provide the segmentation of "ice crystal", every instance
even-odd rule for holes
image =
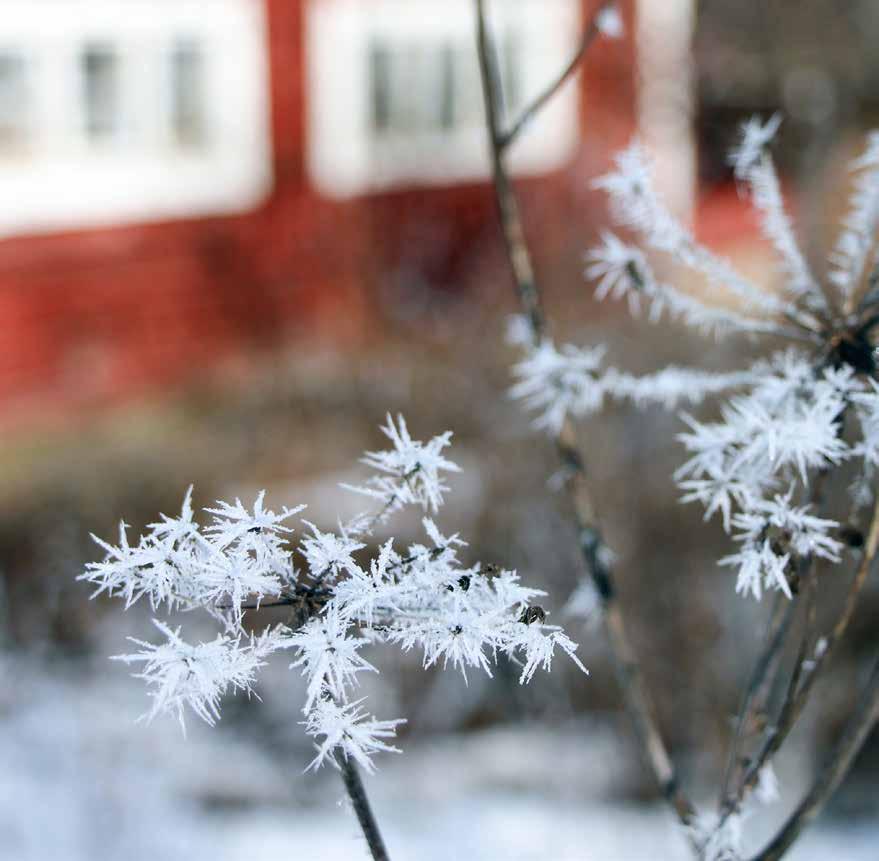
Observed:
[[[513,368],[518,381],[511,391],[512,397],[523,399],[529,409],[542,411],[535,424],[548,430],[558,432],[567,416],[581,417],[596,411],[601,407],[605,390],[598,373],[604,354],[604,348],[579,349],[568,344],[559,351],[551,341],[545,340]]]
[[[316,756],[308,767],[315,770],[328,761],[338,767],[337,756],[351,757],[369,773],[375,770],[372,757],[377,752],[401,752],[383,740],[396,736],[396,727],[405,722],[405,719],[377,720],[369,715],[360,707],[363,699],[342,706],[326,696],[318,700],[304,722],[308,734],[316,738],[322,737]]]
[[[212,726],[219,717],[219,702],[229,690],[250,692],[258,669],[269,654],[280,646],[282,636],[277,632],[268,632],[261,637],[244,638],[219,635],[211,642],[189,645],[180,636],[180,628],[172,629],[157,619],[152,621],[165,637],[165,643],[153,644],[133,638],[128,639],[142,650],[114,658],[129,664],[142,663],[144,667],[137,677],[144,679],[151,688],[153,707],[144,717],[150,720],[163,711],[175,713],[185,731],[184,706],[189,706],[195,714]]]
[[[856,176],[847,214],[843,222],[843,228],[833,251],[830,256],[831,269],[830,278],[837,287],[845,301],[847,310],[852,304],[857,290],[862,286],[865,272],[876,260],[876,235],[879,228],[879,130],[870,134],[864,154],[851,164]]]
[[[451,432],[439,435],[424,443],[411,439],[403,416],[398,416],[396,424],[389,414],[382,431],[392,443],[391,450],[367,452],[362,460],[364,464],[377,472],[365,485],[357,486],[344,485],[348,489],[378,499],[384,504],[386,515],[406,505],[417,504],[427,511],[437,511],[443,502],[443,495],[448,489],[442,473],[461,471],[457,465],[443,457],[440,453],[450,444]]]
[[[360,656],[359,650],[368,643],[362,638],[347,635],[352,626],[351,620],[340,613],[338,606],[332,605],[325,612],[309,621],[300,629],[287,638],[286,645],[298,651],[298,656],[289,668],[302,667],[302,671],[308,680],[308,690],[304,710],[308,712],[318,697],[326,690],[335,698],[345,700],[347,688],[357,683],[357,674],[364,671],[378,672],[374,666]]]
[[[529,682],[533,677],[537,669],[541,666],[547,671],[551,670],[552,659],[557,646],[565,652],[584,673],[589,673],[576,656],[577,645],[560,629],[551,630],[546,626],[533,624],[521,624],[513,641],[506,649],[512,651],[519,650],[523,653],[525,661],[519,680],[521,684]]]
[[[307,521],[303,521],[312,531],[312,535],[304,537],[301,543],[301,549],[308,565],[311,575],[315,580],[336,579],[344,572],[352,576],[362,575],[361,568],[355,560],[353,554],[362,549],[365,545],[352,539],[343,531],[341,535],[321,531],[313,524]]]

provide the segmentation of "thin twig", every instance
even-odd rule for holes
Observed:
[[[879,718],[879,661],[874,667],[857,709],[849,721],[836,747],[814,782],[812,788],[776,836],[752,861],[778,861],[803,831],[820,813],[848,772],[857,755]]]
[[[860,563],[850,586],[843,609],[826,641],[826,645],[820,655],[815,656],[813,665],[804,678],[798,696],[803,698],[807,696],[820,670],[832,654],[846,632],[857,607],[862,591],[879,548],[879,486],[874,491],[875,496],[869,531]]]
[[[598,21],[601,13],[615,1],[605,0],[594,12],[583,34],[576,52],[557,78],[549,85],[522,111],[517,120],[512,123],[507,131],[500,134],[498,138],[498,147],[502,153],[512,144],[523,130],[556,94],[575,72],[591,44],[599,33]]]
[[[761,748],[744,773],[737,795],[740,800],[756,783],[763,765],[776,753],[793,728],[806,706],[812,689],[821,669],[835,650],[847,630],[855,611],[866,580],[879,548],[879,490],[877,490],[869,533],[862,558],[849,589],[843,609],[833,629],[826,639],[824,649],[812,657],[810,665],[801,667],[802,678],[797,689],[790,691],[784,703],[778,720],[768,732]]]
[[[769,623],[765,645],[755,664],[743,695],[721,787],[721,806],[726,809],[729,805],[729,793],[739,759],[739,752],[745,737],[746,729],[754,720],[768,687],[767,680],[771,677],[772,669],[782,653],[782,648],[793,617],[795,603],[788,601],[782,605],[784,599],[779,592]]]
[[[499,111],[500,80],[494,51],[487,30],[483,0],[476,0],[477,20],[477,46],[490,145],[493,179],[503,236],[520,303],[528,320],[534,342],[538,343],[542,337],[546,326],[539,293],[536,286],[532,262],[526,243],[517,199],[504,163],[502,150]]]
[[[809,654],[814,652],[815,642],[813,635],[815,628],[817,597],[817,574],[813,573],[807,583],[806,608],[800,645],[797,652],[793,669],[784,699],[779,723],[784,724],[788,718],[787,711],[793,707],[803,673],[806,669]]]
[[[615,666],[627,709],[632,719],[641,750],[663,794],[685,826],[692,820],[694,808],[678,784],[675,770],[662,737],[641,669],[627,634],[616,592],[606,550],[598,525],[582,457],[578,449],[573,424],[567,420],[556,438],[556,449],[569,477],[566,488],[573,507],[583,561],[601,599],[605,626]],[[495,54],[486,24],[485,0],[475,0],[478,54],[487,122],[494,187],[503,236],[518,298],[529,324],[533,342],[538,344],[546,331],[546,323],[523,228],[517,200],[505,163],[498,111],[500,87]]]
[[[750,697],[746,693],[746,707],[741,716],[742,724],[739,729],[749,727],[757,723],[758,716],[766,713],[766,705],[781,673],[780,665],[798,603],[790,599],[786,606],[780,626],[770,644],[765,664],[763,658],[759,659],[755,669],[755,677],[761,675],[763,680],[758,680]],[[797,576],[800,594],[805,593],[805,609],[800,642],[792,672],[788,681],[780,716],[773,726],[777,726],[787,718],[789,705],[797,688],[811,641],[810,635],[814,626],[816,575],[814,556],[800,560]],[[743,740],[739,735],[733,749],[732,771],[725,777],[721,798],[722,822],[738,808],[742,801],[745,793],[755,785],[764,761],[758,757],[750,761],[739,758],[737,744]],[[820,475],[812,498],[814,504],[818,504]],[[760,763],[752,771],[750,784],[747,778],[754,763]],[[770,728],[767,735],[773,735],[774,729]]]
[[[332,590],[324,588],[306,586],[296,583],[293,594],[283,595],[268,601],[256,601],[240,604],[240,610],[256,610],[281,607],[303,605],[313,605],[317,609],[322,608],[333,596]],[[231,609],[231,605],[220,605],[215,609],[222,610]]]
[[[389,861],[389,857],[380,831],[363,784],[357,765],[350,756],[342,755],[340,765],[343,779],[351,803],[374,861]]]

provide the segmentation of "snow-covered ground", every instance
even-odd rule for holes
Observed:
[[[560,803],[551,799],[495,793],[489,796],[463,796],[419,812],[417,795],[406,809],[391,810],[382,817],[392,858],[425,861],[447,861],[451,859],[497,861],[667,861],[692,858],[665,812],[654,808],[631,808],[593,804]],[[212,857],[223,860],[284,858],[286,854],[299,859],[367,859],[352,818],[342,823],[338,816],[323,812],[298,823],[285,823],[280,816],[252,816],[239,823],[228,819],[216,834],[222,845]],[[816,828],[789,856],[792,861],[828,861],[835,858],[850,861],[875,861],[879,844],[879,827],[866,828]]]
[[[300,773],[310,757],[306,748],[266,746],[227,727],[212,730],[192,722],[185,740],[177,724],[168,719],[146,726],[133,722],[144,706],[144,690],[116,665],[97,664],[90,673],[68,667],[48,672],[39,663],[5,660],[0,667],[0,858],[17,861],[256,861],[281,858],[355,861],[367,857],[355,820],[342,799],[341,784],[330,771],[316,777]],[[688,858],[681,835],[662,806],[625,804],[620,799],[633,767],[626,740],[599,725],[559,728],[520,726],[428,740],[403,739],[406,755],[385,757],[368,785],[395,861],[474,859],[490,861],[628,861]],[[793,861],[874,861],[879,843],[879,824],[853,826],[831,821],[814,828],[790,856]],[[754,822],[754,837],[758,842],[769,822]]]

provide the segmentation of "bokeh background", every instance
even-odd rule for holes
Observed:
[[[100,554],[88,533],[112,539],[121,517],[137,532],[160,511],[174,512],[190,482],[201,505],[266,488],[273,505],[309,503],[309,517],[327,529],[357,507],[337,486],[362,475],[357,456],[382,444],[377,428],[387,411],[404,413],[416,437],[454,430],[453,459],[463,466],[439,525],[468,539],[470,557],[513,567],[551,593],[546,606],[580,643],[589,679],[564,664],[521,689],[515,669],[500,665],[493,679],[421,670],[417,656],[387,650],[374,656],[383,673],[366,687],[380,716],[407,716],[402,757],[386,757],[369,785],[394,858],[567,859],[573,861],[684,857],[684,845],[641,768],[596,621],[568,600],[579,581],[575,536],[553,481],[554,453],[507,394],[515,352],[503,339],[514,302],[489,185],[470,0],[0,0],[0,858],[21,861],[366,857],[334,774],[302,775],[312,751],[299,723],[302,684],[281,659],[264,673],[259,700],[232,699],[216,730],[190,723],[186,740],[172,719],[135,724],[148,703],[143,685],[106,657],[124,650],[126,635],[149,636],[149,609],[96,601],[75,577]],[[739,122],[754,113],[783,112],[777,163],[809,257],[821,271],[846,197],[846,164],[879,114],[879,7],[871,0],[623,0],[624,38],[597,40],[578,74],[516,145],[512,163],[541,283],[557,335],[584,344],[606,342],[613,362],[639,372],[672,362],[731,368],[759,352],[753,343],[705,341],[671,324],[652,326],[613,304],[596,304],[583,274],[584,254],[609,222],[603,198],[590,185],[635,133],[652,151],[668,201],[704,240],[768,286],[777,274],[724,162]],[[735,597],[731,575],[715,565],[727,545],[718,527],[679,503],[670,473],[682,460],[674,414],[614,410],[584,424],[582,434],[635,643],[684,778],[706,802],[712,801],[739,692],[764,630],[767,608]],[[587,0],[492,0],[506,99],[511,116],[565,64],[596,4]],[[783,799],[748,823],[754,843],[790,808],[855,697],[858,673],[875,642],[876,587],[778,769]],[[790,855],[793,859],[879,858],[878,747],[874,738],[825,818]],[[393,527],[401,543],[415,537],[415,520]],[[262,610],[253,625],[284,619]]]

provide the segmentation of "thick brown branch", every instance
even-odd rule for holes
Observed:
[[[659,729],[643,675],[627,634],[613,579],[586,477],[583,459],[578,449],[573,424],[567,420],[556,438],[557,451],[569,477],[566,486],[574,512],[584,564],[601,598],[605,625],[611,651],[627,709],[631,717],[644,757],[652,771],[661,791],[683,824],[689,824],[693,815],[693,807],[678,784],[676,773]],[[503,139],[499,125],[500,88],[495,55],[486,23],[485,0],[475,0],[478,54],[487,122],[494,187],[503,236],[518,298],[530,325],[533,340],[537,344],[545,334],[546,324],[516,197],[504,160]]]
[[[801,833],[818,815],[845,777],[869,734],[879,719],[879,661],[872,672],[857,709],[849,721],[837,746],[819,774],[809,792],[770,844],[754,857],[751,861],[779,861]]]

